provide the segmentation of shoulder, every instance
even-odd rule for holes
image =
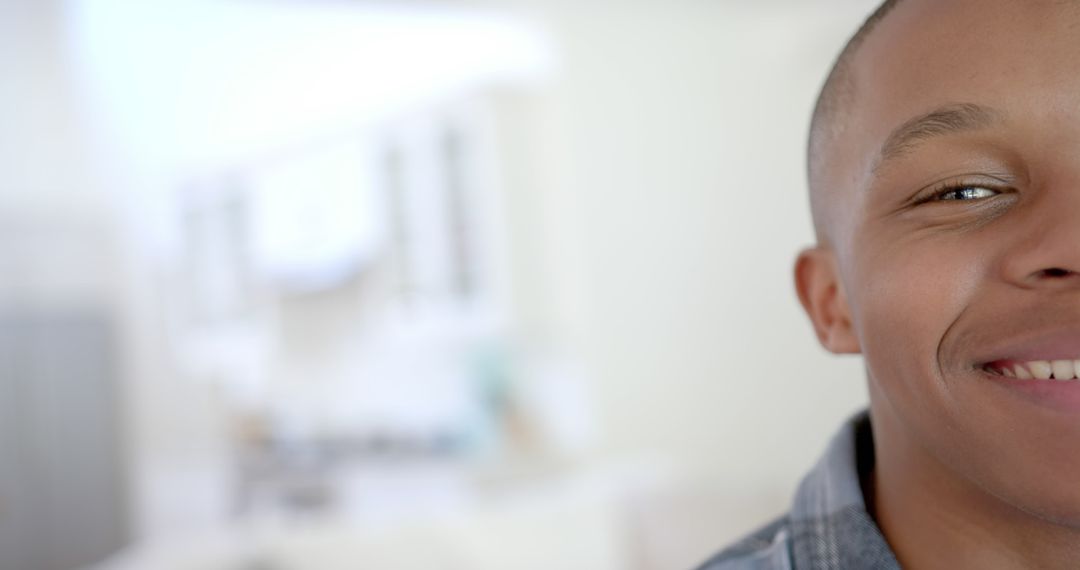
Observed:
[[[791,535],[789,519],[786,515],[773,521],[722,550],[702,564],[697,570],[785,570],[791,568],[790,547],[790,539]]]

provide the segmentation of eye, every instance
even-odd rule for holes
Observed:
[[[985,187],[975,186],[959,186],[941,190],[930,197],[927,201],[965,201],[978,200],[992,197],[1000,193],[999,191]]]

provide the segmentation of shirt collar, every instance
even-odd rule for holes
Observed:
[[[832,439],[824,456],[804,479],[798,489],[790,515],[792,533],[791,542],[795,568],[825,569],[860,568],[900,569],[896,559],[876,524],[867,509],[860,483],[860,473],[869,474],[874,466],[874,447],[870,419],[865,410],[851,418]]]
[[[802,481],[796,495],[791,514],[793,520],[819,518],[852,507],[867,511],[860,483],[860,464],[868,471],[874,465],[874,450],[869,415],[864,411],[849,419],[833,437],[824,455]]]

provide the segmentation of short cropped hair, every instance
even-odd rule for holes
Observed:
[[[859,48],[876,27],[901,0],[885,0],[866,20],[858,30],[848,41],[835,61],[819,94],[812,116],[807,155],[808,176],[811,206],[815,229],[819,242],[826,237],[823,189],[819,187],[823,184],[822,180],[823,161],[827,160],[827,150],[844,132],[846,125],[842,119],[853,105],[856,96],[852,65],[852,61]]]

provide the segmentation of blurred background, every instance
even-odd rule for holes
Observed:
[[[804,143],[813,99],[836,52],[876,2],[869,0],[672,1],[466,0],[0,0],[0,514],[0,570],[614,569],[689,569],[718,548],[785,510],[796,485],[842,420],[866,402],[859,360],[833,358],[820,349],[792,291],[791,266],[797,251],[813,241],[804,180]]]

